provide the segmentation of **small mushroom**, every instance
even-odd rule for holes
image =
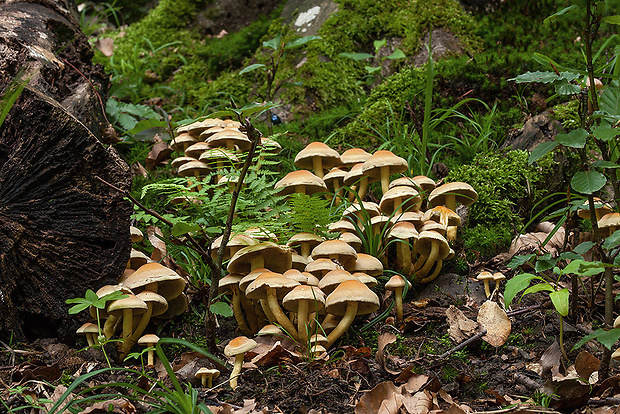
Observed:
[[[255,341],[244,336],[240,336],[231,340],[224,350],[226,356],[235,358],[234,365],[230,378],[230,385],[233,390],[237,389],[238,375],[240,374],[244,358],[245,353],[255,348],[258,345]]]
[[[152,348],[147,351],[147,365],[152,366],[154,365],[154,349],[152,349],[159,341],[159,337],[154,334],[146,334],[138,339],[138,344],[143,345],[148,348]]]
[[[493,274],[487,271],[483,271],[477,276],[477,280],[482,281],[484,284],[486,297],[489,298],[491,295],[490,289],[490,285],[489,284],[492,279],[493,281]]]
[[[403,321],[403,291],[406,285],[407,281],[400,275],[393,275],[390,279],[385,285],[385,289],[388,290],[393,291],[395,295],[395,301],[397,317],[397,321]]]
[[[195,375],[195,378],[200,379],[203,388],[211,388],[213,385],[213,379],[219,377],[220,371],[214,368],[209,368],[203,367],[198,370]]]

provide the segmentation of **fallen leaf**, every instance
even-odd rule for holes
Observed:
[[[462,342],[471,336],[474,335],[479,325],[474,321],[466,317],[459,309],[452,305],[446,310],[446,315],[449,326],[448,333],[450,338],[457,344]]]
[[[163,262],[164,266],[170,267],[172,264],[168,255],[166,245],[163,239],[164,235],[160,228],[156,226],[148,225],[146,229],[148,239],[154,249],[151,255],[151,259],[157,262]]]
[[[253,358],[251,362],[257,366],[265,366],[267,367],[277,365],[282,362],[286,361],[295,364],[299,363],[303,360],[299,354],[290,351],[282,347],[282,346],[278,341],[271,349],[264,353],[260,354]]]
[[[149,170],[153,169],[154,167],[170,158],[173,151],[171,147],[157,135],[153,139],[154,144],[146,159],[145,166],[146,169]]]
[[[433,396],[429,391],[425,390],[410,396],[406,396],[404,400],[404,406],[408,414],[426,414],[430,412],[434,407]]]
[[[377,351],[375,355],[375,358],[380,367],[384,369],[393,375],[398,375],[398,372],[392,372],[385,368],[385,357],[384,350],[386,346],[390,344],[395,342],[397,338],[395,334],[391,332],[384,332],[379,335],[377,339],[378,343]]]
[[[481,338],[494,347],[498,347],[504,345],[508,338],[511,332],[511,322],[504,310],[502,310],[496,302],[486,300],[479,310],[477,321],[481,326],[481,327],[487,330],[487,334]]]
[[[557,381],[552,381],[544,386],[547,389],[552,388],[554,396],[551,402],[551,406],[560,410],[561,411],[572,411],[584,407],[587,403],[590,397],[591,388],[589,384],[584,384],[581,380],[573,379],[567,379],[569,380]]]
[[[121,398],[122,399],[117,399],[100,402],[94,404],[81,412],[81,414],[131,414],[136,412],[135,407],[128,400]]]
[[[98,38],[95,44],[95,47],[100,51],[107,57],[109,57],[113,55],[114,47],[114,39],[112,38]]]
[[[438,392],[441,388],[441,383],[436,376],[431,376],[420,374],[416,374],[408,380],[406,384],[404,384],[403,389],[412,394],[416,393],[420,391],[427,390],[433,392]]]
[[[393,382],[388,381],[377,384],[372,390],[365,393],[355,407],[355,414],[375,414],[379,413],[385,400],[394,400],[394,394],[401,394],[401,390],[400,387],[396,387]],[[387,407],[383,408],[387,410]],[[383,411],[387,413],[389,411]]]
[[[52,408],[56,403],[63,395],[67,391],[67,387],[61,384],[59,384],[54,390],[53,394],[50,397],[48,394],[47,398],[52,402],[43,404],[45,413],[50,412]],[[64,401],[71,401],[78,398],[76,394],[70,393]],[[59,414],[69,414],[69,410],[63,410],[62,412],[58,411]],[[67,404],[61,404],[60,408]]]
[[[559,375],[559,370],[561,354],[561,350],[558,342],[554,340],[554,343],[545,351],[541,357],[541,374],[540,374],[543,379],[548,380]]]
[[[598,370],[600,365],[600,360],[595,357],[590,353],[586,351],[580,352],[575,361],[575,368],[580,377],[581,378],[587,381],[590,377],[592,373]]]
[[[148,174],[147,170],[138,162],[134,162],[136,163],[131,164],[130,169],[132,176],[141,176],[145,178],[149,175]]]

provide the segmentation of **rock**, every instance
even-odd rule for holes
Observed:
[[[293,29],[301,36],[307,36],[316,35],[321,27],[330,16],[330,15],[338,10],[338,4],[330,0],[290,0],[286,2],[281,15],[287,24],[291,24]]]
[[[432,29],[431,50],[434,62],[445,57],[464,54],[464,50],[462,49],[460,40],[446,29],[441,27]],[[415,55],[413,59],[414,66],[418,67],[422,66],[428,62],[428,52],[426,46],[422,46],[418,54]],[[428,32],[421,41],[423,45],[428,44],[429,39]]]
[[[559,122],[551,118],[549,113],[546,111],[527,120],[523,128],[519,131],[507,137],[501,148],[509,148],[513,150],[524,150],[531,151],[540,143],[551,140],[558,132],[560,126]]]

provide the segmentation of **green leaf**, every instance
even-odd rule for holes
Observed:
[[[231,308],[227,303],[223,302],[219,301],[221,302],[217,302],[210,305],[210,309],[213,314],[216,314],[224,317],[228,317],[233,316],[233,312]]]
[[[569,251],[565,252],[562,252],[558,257],[559,260],[579,260],[583,259],[583,256],[573,251]]]
[[[372,58],[374,57],[373,55],[366,53],[341,53],[338,55],[344,57],[357,61],[359,61]]]
[[[258,103],[254,102],[246,105],[242,108],[237,111],[247,117],[256,113],[268,110],[276,107],[279,105],[272,102],[262,102]]]
[[[605,346],[607,349],[612,350],[612,348],[615,344],[620,338],[620,329],[612,329],[608,331],[600,328],[595,331],[585,336],[579,341],[574,345],[573,350],[577,349],[589,341],[595,339]]]
[[[572,131],[567,134],[556,134],[555,140],[560,144],[568,147],[575,148],[583,148],[586,143],[586,139],[589,134],[586,130],[580,128]]]
[[[131,135],[135,135],[141,132],[151,128],[163,128],[167,127],[167,122],[162,120],[152,119],[143,119],[138,122],[132,129],[126,132],[127,134]]]
[[[291,49],[296,48],[305,44],[312,41],[321,39],[321,37],[319,36],[306,36],[294,40],[287,43],[284,47],[284,49]]]
[[[383,40],[375,40],[373,43],[375,51],[378,51],[381,47],[385,46],[387,42],[386,39],[381,39]]]
[[[551,259],[552,260],[544,260],[538,259],[536,262],[535,267],[535,271],[538,273],[545,271],[554,267],[556,263],[555,264],[555,260]]]
[[[614,15],[610,16],[607,16],[602,18],[602,21],[607,23],[609,24],[620,25],[620,15]]]
[[[594,262],[586,261],[582,259],[578,259],[570,262],[562,271],[563,274],[575,274],[583,276],[592,276],[601,273],[604,269],[603,265],[599,262]]]
[[[542,282],[544,283],[539,283],[529,287],[523,292],[522,296],[524,296],[531,293],[535,293],[543,291],[547,291],[551,292],[555,291],[553,287],[547,282]]]
[[[239,72],[240,75],[243,74],[250,72],[262,67],[266,67],[265,66],[264,64],[253,64],[246,67]]]
[[[549,294],[551,300],[556,310],[561,316],[566,317],[569,311],[569,290],[565,288],[558,291],[553,292]]]
[[[200,230],[200,226],[194,223],[178,222],[176,223],[175,223],[171,230],[171,232],[172,236],[177,237],[181,236],[190,232],[198,231]]]
[[[90,303],[92,303],[98,300],[99,298],[93,290],[89,289],[88,289],[85,294],[85,299]]]
[[[594,242],[590,241],[586,241],[586,242],[581,243],[573,249],[574,252],[580,254],[584,254],[590,250],[594,245]]]
[[[526,263],[536,255],[534,254],[530,254],[528,255],[520,255],[514,256],[507,266],[509,268],[514,269]]]
[[[606,161],[601,160],[594,162],[592,165],[592,167],[597,168],[620,168],[620,165],[616,163],[610,161]]]
[[[406,56],[403,51],[397,48],[398,49],[395,49],[393,53],[387,57],[387,59],[394,60],[401,59],[405,59],[406,57]]]
[[[564,14],[569,12],[574,9],[578,8],[578,6],[576,5],[573,5],[566,7],[559,11],[551,15],[544,19],[543,23],[544,25],[548,25],[550,23],[558,17]]]
[[[115,291],[100,298],[99,300],[106,302],[111,301],[122,299],[129,297],[129,295],[120,291]]]
[[[616,136],[620,134],[620,130],[615,129],[611,125],[607,124],[602,124],[594,128],[592,134],[598,139],[605,141],[609,141],[616,137]]]
[[[505,303],[507,307],[511,305],[512,301],[517,294],[528,286],[533,279],[541,279],[540,277],[529,273],[524,273],[519,275],[513,276],[506,284],[504,293],[504,297]]]
[[[543,142],[536,146],[532,151],[528,159],[528,164],[531,165],[539,159],[543,157],[554,149],[558,146],[558,142],[551,140],[553,141],[549,141]]]
[[[616,86],[607,86],[603,91],[599,102],[601,110],[606,112],[609,114],[616,115],[620,114],[620,87]]]
[[[381,67],[377,67],[365,66],[365,71],[366,69],[367,73],[372,74],[377,72],[381,70]]]
[[[583,194],[591,194],[601,189],[608,182],[605,176],[599,172],[591,170],[589,171],[580,171],[575,174],[571,180],[571,187],[576,191]]]
[[[565,79],[560,79],[555,82],[555,92],[560,95],[574,95],[580,93],[581,87],[572,83]]]
[[[29,79],[26,81],[22,81],[19,77],[23,72],[23,70],[20,70],[17,75],[5,90],[0,100],[0,126],[3,124],[8,114],[28,83]]]
[[[71,307],[68,311],[68,313],[72,315],[80,312],[89,307],[91,305],[88,303],[82,303]]]
[[[607,250],[613,249],[619,246],[620,246],[620,231],[617,230],[612,234],[608,237],[607,237],[602,245],[603,248]]]
[[[262,43],[263,47],[270,48],[277,51],[281,40],[281,36],[279,33],[276,37],[268,41],[265,41]]]

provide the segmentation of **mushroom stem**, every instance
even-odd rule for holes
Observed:
[[[303,346],[307,346],[308,338],[307,328],[308,316],[308,300],[300,300],[297,311],[297,327],[299,339],[302,345]]]
[[[133,314],[132,309],[123,309],[123,326],[122,341],[120,346],[119,359],[122,361],[126,356],[133,344],[132,340],[133,318]]]
[[[147,302],[147,310],[141,317],[140,321],[138,325],[135,329],[131,337],[131,346],[137,342],[142,335],[146,328],[151,318],[153,309],[153,305],[151,302]]]
[[[241,331],[246,335],[252,335],[251,331],[248,327],[246,323],[244,318],[242,309],[240,295],[238,286],[232,286],[232,303],[233,313],[236,321]]]
[[[357,313],[358,305],[357,301],[352,301],[347,303],[347,308],[344,315],[336,327],[330,333],[327,338],[328,342],[327,341],[326,349],[330,347],[349,327],[353,321]]]
[[[432,274],[431,275],[426,277],[421,280],[420,281],[421,284],[425,284],[430,282],[435,279],[438,275],[442,267],[442,260],[440,260],[436,262],[435,268]]]
[[[418,273],[422,277],[426,276],[430,271],[433,265],[436,261],[439,254],[439,243],[433,241],[431,245],[431,250],[428,257],[425,262],[423,266]]]
[[[364,176],[361,180],[359,185],[359,189],[357,190],[360,200],[363,200],[364,196],[365,197],[368,187],[368,177]]]
[[[147,353],[147,365],[149,366],[153,366],[154,364],[154,350],[153,348],[155,344],[147,344],[147,348],[148,346],[150,348]]]
[[[382,193],[385,194],[389,189],[390,166],[383,166],[381,167],[380,168],[380,173],[381,181]]]
[[[258,319],[253,305],[251,301],[240,291],[240,301],[243,309],[247,317],[249,325],[249,328],[253,334],[258,332]]]
[[[289,335],[295,339],[299,338],[297,331],[295,327],[290,320],[282,310],[277,300],[276,293],[276,289],[271,287],[267,287],[267,301],[270,309],[272,313],[276,320],[281,326]]]
[[[103,332],[106,339],[110,339],[113,335],[114,337],[115,329],[115,325],[119,318],[115,315],[109,314],[104,324]]]
[[[255,255],[251,260],[250,264],[251,268],[251,272],[252,271],[259,268],[263,268],[264,266],[264,259],[262,255]]]
[[[397,266],[401,269],[403,274],[410,274],[412,266],[411,254],[411,250],[407,241],[403,240],[399,240],[397,243],[397,255],[396,262]]]
[[[323,179],[324,175],[323,165],[322,162],[322,158],[318,156],[314,156],[316,157],[312,157],[313,165],[313,167],[315,175],[322,179]]]
[[[234,391],[237,387],[238,377],[241,372],[241,370],[243,363],[244,357],[244,353],[240,354],[235,355],[235,360],[233,370],[231,373],[229,384]]]
[[[397,321],[402,321],[403,319],[403,298],[402,294],[403,292],[403,288],[399,288],[394,291],[395,297],[395,302],[397,317]]]
[[[259,299],[260,304],[263,311],[264,312],[267,319],[270,324],[275,324],[276,322],[275,316],[273,314],[270,308],[266,299]]]
[[[489,280],[484,280],[485,292],[487,298],[489,298],[491,296]]]

